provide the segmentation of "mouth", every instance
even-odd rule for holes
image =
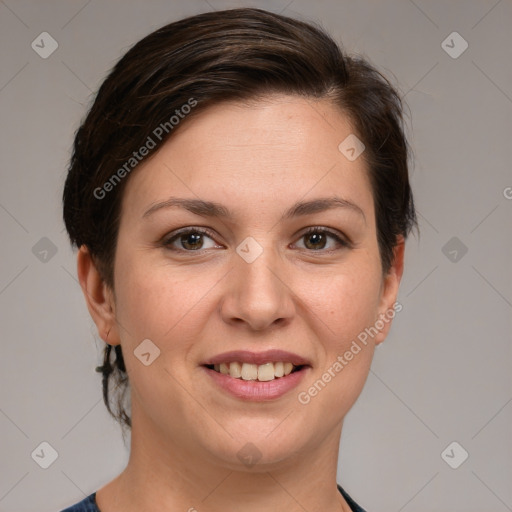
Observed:
[[[285,377],[291,374],[302,370],[307,365],[295,365],[288,361],[268,362],[260,365],[235,361],[224,363],[203,365],[207,368],[216,372],[230,377],[236,379],[247,381],[253,381],[266,382]]]
[[[251,401],[267,401],[279,398],[298,386],[308,372],[312,367],[309,361],[295,354],[279,350],[271,350],[264,352],[256,353],[248,351],[236,351],[220,354],[206,361],[201,364],[214,385],[214,389],[220,390],[239,399]]]

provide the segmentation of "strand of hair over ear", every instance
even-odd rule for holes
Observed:
[[[126,370],[121,345],[114,346],[107,343],[105,348],[104,355],[103,365],[95,367],[95,371],[101,373],[108,378],[109,375],[114,371],[116,367],[122,372],[126,372]],[[114,349],[115,357],[114,361],[111,364],[110,357],[113,348]]]
[[[103,365],[95,367],[95,371],[102,374],[103,399],[106,406],[112,416],[123,424],[131,428],[131,419],[126,412],[122,404],[122,397],[118,397],[117,402],[118,411],[114,412],[111,408],[109,397],[109,384],[110,376],[117,371],[119,372],[116,377],[118,384],[124,384],[127,380],[126,370],[121,345],[114,346],[106,343],[104,354]],[[115,355],[113,362],[111,362],[111,354],[113,350]]]

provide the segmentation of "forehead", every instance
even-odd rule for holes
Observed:
[[[354,132],[349,119],[329,101],[281,95],[276,95],[248,103],[224,102],[207,108],[184,122],[151,159],[139,165],[130,178],[123,202],[139,212],[153,202],[164,200],[168,196],[208,199],[236,205],[229,209],[238,211],[251,205],[277,203],[283,207],[283,201],[289,202],[334,194],[343,196],[367,210],[372,208],[372,193],[363,156],[351,162],[339,149],[339,144]]]

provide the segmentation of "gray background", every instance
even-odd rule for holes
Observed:
[[[47,1],[4,0],[0,2],[0,166],[1,178],[0,201],[1,256],[0,283],[1,354],[0,361],[0,511],[55,512],[103,486],[123,469],[129,456],[118,427],[109,417],[102,402],[100,376],[94,372],[103,344],[97,335],[76,280],[76,264],[61,221],[61,194],[73,135],[97,87],[120,56],[140,38],[169,21],[208,10],[255,5],[286,15],[320,21],[349,52],[361,53],[393,79],[410,107],[409,134],[415,152],[412,181],[419,213],[421,236],[409,239],[405,273],[399,298],[403,306],[386,341],[379,347],[365,389],[346,419],[340,450],[338,480],[368,512],[512,511],[512,320],[512,244],[511,240],[512,182],[510,159],[512,116],[512,1],[465,1],[252,1],[101,1],[97,0]],[[59,453],[50,468],[43,470],[30,455],[45,440]],[[59,43],[56,51],[44,60],[30,45],[45,30]],[[444,461],[441,454],[454,440],[469,453],[469,458],[455,470],[445,460],[458,464],[462,448],[456,447]],[[470,46],[455,59],[444,50],[460,53],[462,40],[447,37],[456,30]]]

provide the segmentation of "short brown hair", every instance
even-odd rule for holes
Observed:
[[[254,8],[244,8],[205,13],[177,21],[160,28],[139,41],[120,59],[101,86],[87,116],[77,131],[63,196],[64,220],[72,245],[87,245],[105,282],[113,289],[114,261],[120,215],[121,199],[130,168],[125,165],[152,137],[157,150],[180,126],[169,122],[172,116],[194,100],[194,108],[187,110],[186,119],[221,101],[247,100],[275,93],[283,93],[312,98],[328,98],[347,115],[357,136],[365,145],[364,158],[367,164],[374,199],[378,242],[383,272],[387,272],[393,261],[393,252],[400,234],[405,238],[417,223],[408,173],[409,146],[404,134],[402,104],[399,94],[386,78],[363,58],[348,56],[322,28],[302,21]],[[131,426],[131,420],[121,403],[128,383],[121,347],[117,346],[111,363],[112,346],[106,345],[102,367],[104,400],[110,413],[124,425]],[[117,411],[113,412],[109,399],[109,379],[113,376],[123,392],[118,396]],[[162,127],[159,139],[154,136],[155,128]]]

